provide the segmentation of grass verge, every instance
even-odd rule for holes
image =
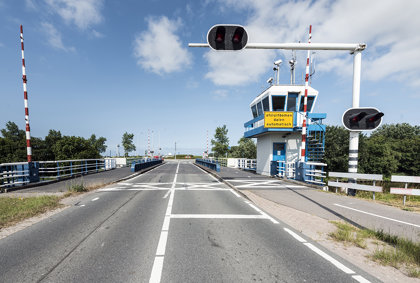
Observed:
[[[32,217],[61,206],[59,202],[61,198],[56,196],[40,196],[38,197],[19,198],[11,197],[4,197],[0,198],[0,229],[14,224],[27,218]]]
[[[400,269],[410,277],[420,278],[420,243],[414,243],[408,240],[387,234],[382,231],[374,231],[367,229],[359,229],[347,223],[336,221],[331,221],[338,229],[334,232],[330,233],[329,236],[334,240],[342,242],[346,244],[353,244],[364,249],[367,247],[367,239],[371,239],[381,241],[382,245],[377,244],[376,248],[369,257],[380,264],[394,267]]]

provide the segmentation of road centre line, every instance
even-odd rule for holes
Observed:
[[[420,228],[420,225],[415,224],[403,221],[402,221],[395,219],[387,217],[372,213],[368,212],[353,208],[338,204],[335,203],[334,205],[351,210],[366,214],[377,217],[385,219],[396,222],[412,226]]]
[[[168,192],[169,196],[169,199],[161,232],[152,269],[151,275],[149,281],[151,283],[159,283],[161,279],[163,267],[165,251],[166,251],[166,245],[168,236],[171,213],[174,199],[175,189],[174,191],[179,170],[180,163],[178,161],[177,167],[174,178],[171,188]]]

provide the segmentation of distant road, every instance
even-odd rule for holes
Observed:
[[[114,184],[84,197],[75,205],[47,219],[0,240],[0,282],[201,282],[305,282],[364,282],[377,280],[346,261],[320,247],[280,221],[271,217],[232,190],[189,162],[169,162],[144,174],[121,183]]]

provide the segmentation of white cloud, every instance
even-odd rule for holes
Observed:
[[[52,24],[45,22],[41,23],[41,25],[43,31],[46,35],[48,44],[52,47],[56,49],[59,49],[65,51],[75,51],[75,48],[71,46],[65,46],[62,40],[61,34]]]
[[[25,5],[27,9],[32,10],[37,10],[37,8],[33,0],[25,0]]]
[[[79,28],[83,30],[87,29],[91,26],[102,22],[103,18],[100,12],[103,4],[103,0],[44,0],[54,12],[58,14],[68,23],[73,23]]]
[[[159,74],[183,70],[183,69],[191,64],[191,55],[187,50],[186,44],[182,43],[176,32],[182,25],[180,19],[172,21],[164,16],[158,18],[148,18],[148,29],[142,32],[135,38],[134,45],[134,55],[137,59],[137,63],[147,70]]]
[[[411,85],[420,85],[420,53],[418,49],[420,42],[420,18],[417,14],[420,10],[420,1],[416,0],[395,1],[391,0],[372,0],[368,1],[360,0],[321,0],[317,1],[307,0],[285,2],[265,0],[256,1],[250,0],[215,0],[225,6],[221,11],[229,11],[233,7],[239,12],[246,11],[250,15],[244,22],[249,35],[249,42],[286,42],[307,41],[309,24],[313,25],[312,42],[367,43],[367,47],[362,56],[362,75],[365,79],[376,81],[388,78],[396,80],[410,80]],[[227,66],[242,64],[244,58],[240,56],[225,56],[221,65],[220,59],[209,51],[205,56],[209,63],[211,69],[206,76],[219,85],[233,85],[233,80],[240,84],[244,82],[260,80],[259,75],[267,71],[272,63],[273,55],[268,53],[259,55],[261,60],[268,63],[255,62],[252,72],[235,73],[230,75],[222,70]],[[334,72],[347,77],[352,71],[352,57],[345,52],[317,51],[318,71],[323,72]],[[305,60],[300,59],[300,67],[304,68]],[[283,52],[277,54],[286,54],[289,58],[291,53]]]
[[[92,33],[93,37],[98,38],[103,38],[104,36],[105,35],[95,30],[92,30]]]

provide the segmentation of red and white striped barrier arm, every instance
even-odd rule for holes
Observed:
[[[308,90],[309,70],[310,54],[310,50],[308,50],[307,55],[306,71],[305,82],[304,104],[304,115],[302,127],[302,135],[301,156],[301,162],[305,162],[306,151],[306,147],[307,127],[306,122],[307,116],[307,98]],[[311,31],[312,27],[310,24],[309,31],[309,36],[308,43],[311,43]]]
[[[31,137],[30,132],[29,117],[28,102],[27,85],[27,81],[25,65],[24,52],[23,32],[23,28],[21,24],[20,29],[21,48],[22,56],[22,70],[23,78],[22,76],[23,81],[24,99],[25,112],[26,134],[27,154],[27,158],[28,162],[32,162],[32,158]]]

